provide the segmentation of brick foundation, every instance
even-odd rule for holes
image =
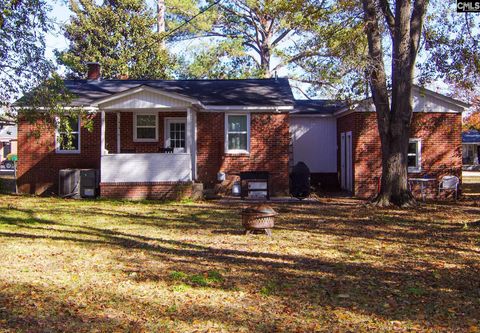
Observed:
[[[100,184],[100,195],[105,198],[118,199],[122,199],[141,200],[145,199],[154,200],[179,200],[192,197],[192,182],[157,182],[155,183],[104,183]]]

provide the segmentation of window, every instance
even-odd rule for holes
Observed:
[[[80,117],[71,117],[65,121],[60,122],[57,118],[56,141],[56,153],[80,153]]]
[[[3,158],[7,158],[7,157],[11,152],[11,143],[7,142],[5,144],[4,142],[3,157]]]
[[[158,131],[157,127],[158,119],[158,114],[154,113],[147,114],[134,114],[134,141],[139,142],[153,142],[158,141]]]
[[[408,172],[420,172],[421,170],[421,140],[419,139],[410,139],[409,141],[408,154]]]
[[[175,152],[186,152],[186,118],[165,118],[165,148],[173,148]]]
[[[250,132],[250,114],[244,114],[240,115],[236,114],[227,114],[225,127],[226,137],[225,141],[226,149],[226,153],[248,153],[250,144],[249,140]]]

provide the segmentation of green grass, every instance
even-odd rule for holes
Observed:
[[[0,332],[302,332],[430,331],[434,332],[475,331],[479,324],[480,300],[480,209],[474,201],[422,206],[409,210],[368,208],[361,200],[323,198],[317,203],[272,204],[279,213],[273,239],[261,234],[243,236],[239,213],[244,207],[244,203],[140,202],[97,200],[81,201],[0,195]]]

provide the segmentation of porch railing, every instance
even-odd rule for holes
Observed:
[[[109,154],[101,157],[101,183],[120,183],[143,182],[189,181],[192,181],[191,170],[191,155],[187,153],[163,154],[165,153],[154,153],[136,154]]]

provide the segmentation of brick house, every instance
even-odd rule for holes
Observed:
[[[178,80],[172,81],[100,80],[98,64],[91,64],[87,80],[66,80],[65,84],[76,97],[71,106],[81,106],[90,111],[93,118],[93,131],[82,127],[80,119],[72,119],[73,143],[66,148],[60,139],[66,134],[51,126],[20,121],[18,127],[19,156],[18,187],[21,192],[40,194],[56,193],[59,185],[59,170],[64,169],[100,169],[100,193],[102,197],[123,198],[176,198],[189,195],[195,183],[222,191],[229,187],[241,171],[268,171],[271,176],[271,187],[273,194],[287,194],[289,184],[289,167],[303,160],[312,172],[313,182],[332,187],[339,187],[360,197],[370,197],[376,194],[381,170],[381,155],[374,108],[369,99],[350,107],[340,102],[323,100],[295,101],[287,79],[241,80]],[[460,175],[461,165],[461,113],[469,105],[430,91],[414,88],[415,109],[409,155],[409,170],[413,176],[453,174]],[[30,133],[41,127],[40,138],[31,137]],[[219,180],[218,173],[227,175],[225,180]]]
[[[355,196],[365,198],[374,197],[378,192],[381,173],[381,147],[374,105],[370,98],[353,105],[347,106],[339,102],[322,100],[308,101],[298,104],[291,113],[291,128],[293,143],[293,163],[302,160],[311,168],[312,178],[330,185],[337,179],[339,188],[350,192]],[[462,156],[461,132],[462,128],[462,114],[470,105],[426,89],[414,86],[413,93],[414,111],[411,130],[411,136],[408,154],[408,164],[409,178],[432,178],[438,180],[445,175],[455,175],[461,178]],[[318,147],[319,154],[310,154],[309,150],[311,146]],[[433,190],[438,184],[430,184]]]
[[[56,193],[59,185],[59,170],[68,168],[100,170],[100,193],[102,197],[123,198],[177,198],[191,193],[193,183],[202,183],[206,188],[228,186],[243,171],[266,171],[270,173],[272,193],[288,193],[289,141],[289,113],[293,108],[293,97],[288,79],[242,80],[178,80],[172,81],[100,80],[98,64],[91,64],[87,80],[66,80],[65,84],[76,97],[71,106],[81,106],[92,113],[94,129],[90,131],[80,125],[80,119],[71,120],[73,143],[66,147],[60,138],[66,134],[50,126],[42,125],[40,139],[28,135],[40,125],[20,120],[18,128],[19,150],[18,189],[24,193],[47,194]],[[217,173],[226,173],[226,179],[222,182],[217,181]]]

